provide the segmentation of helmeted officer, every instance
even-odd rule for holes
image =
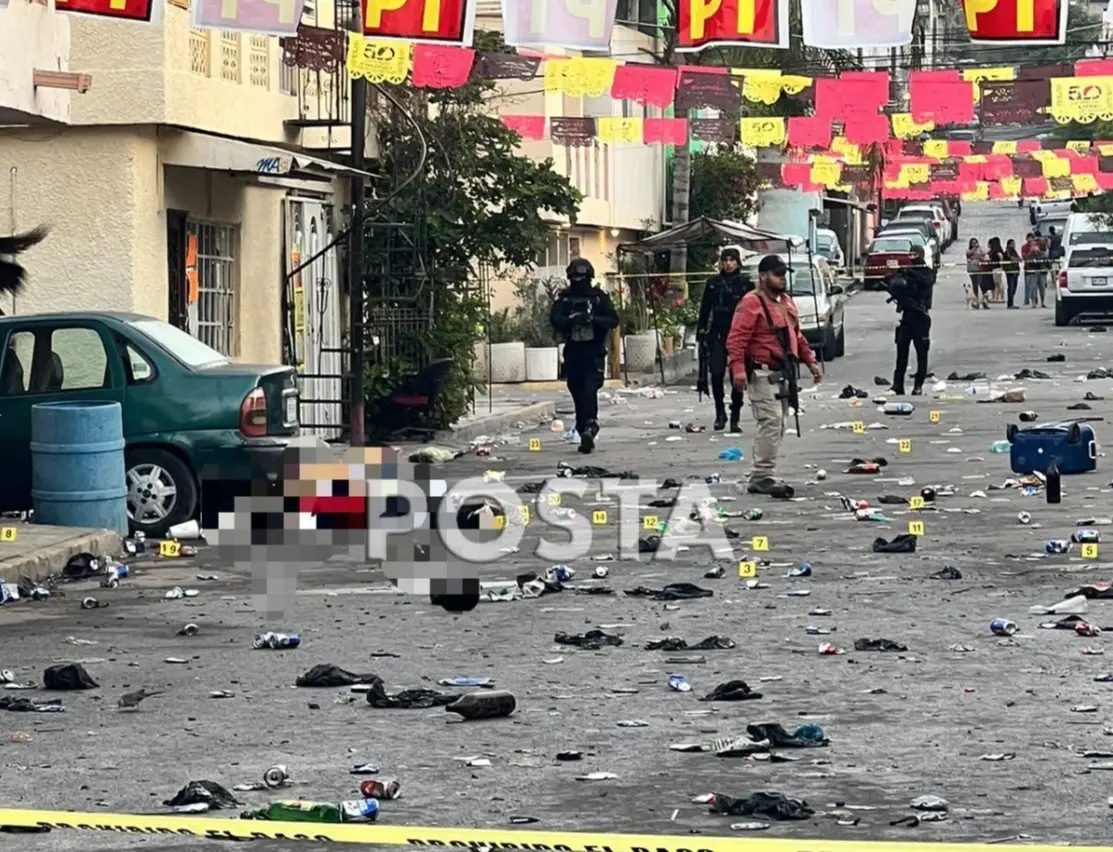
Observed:
[[[575,427],[581,438],[579,452],[591,453],[598,433],[598,392],[603,385],[607,338],[611,330],[618,326],[619,319],[611,298],[605,291],[593,285],[594,267],[586,259],[578,258],[569,263],[566,272],[570,284],[555,300],[550,317],[553,327],[564,340],[564,363],[566,383],[575,404]]]
[[[928,355],[930,347],[931,313],[936,273],[926,264],[922,247],[913,245],[913,264],[890,277],[886,283],[890,296],[889,302],[895,302],[900,318],[895,332],[896,360],[892,391],[896,395],[904,395],[910,347],[915,349],[917,361],[912,395],[921,395],[928,372]]]
[[[752,279],[742,274],[740,268],[741,257],[737,248],[726,247],[720,253],[720,273],[707,280],[701,303],[697,331],[700,344],[705,347],[710,380],[710,389],[715,407],[714,429],[721,432],[727,425],[724,384],[727,371],[727,358],[726,341],[737,306],[742,297],[755,288]],[[743,402],[743,392],[731,382],[730,432],[741,432],[739,423]]]

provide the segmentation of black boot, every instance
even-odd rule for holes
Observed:
[[[713,427],[714,431],[722,431],[726,428],[727,422],[727,417],[725,409],[721,403],[716,403],[716,413]]]
[[[894,376],[894,380],[890,390],[893,395],[902,396],[905,394],[904,383],[904,376]]]
[[[911,391],[912,395],[918,396],[923,394],[923,389],[922,384],[916,383]]]
[[[740,410],[736,409],[732,409],[730,415],[730,432],[736,434],[740,434],[742,430],[740,426]]]
[[[596,421],[590,421],[581,433],[581,441],[578,449],[579,453],[588,454],[594,450],[595,444],[595,438],[599,432],[599,428]]]

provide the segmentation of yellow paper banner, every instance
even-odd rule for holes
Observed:
[[[1091,123],[1096,120],[1113,120],[1113,77],[1103,76],[1093,77],[1068,77],[1051,79],[1051,103],[1045,110],[1059,123],[1066,124],[1072,121],[1083,123]]]
[[[1037,150],[1029,153],[1031,157],[1040,161],[1056,160],[1059,159],[1057,154],[1050,150]]]
[[[410,70],[413,44],[408,42],[374,40],[357,33],[350,33],[349,38],[346,66],[347,72],[352,79],[363,78],[372,83],[386,83],[401,84],[405,82]]]
[[[1064,146],[1068,149],[1083,152],[1089,152],[1090,148],[1093,147],[1093,142],[1086,140],[1072,140],[1066,142]]]
[[[1103,156],[1109,156],[1113,155],[1113,144],[1106,144],[1104,145],[1097,145],[1098,152]]]
[[[921,163],[915,164],[906,164],[902,165],[898,178],[898,184],[904,187],[914,184],[927,183],[930,179],[930,168],[929,164]]]
[[[947,140],[936,140],[932,139],[924,142],[922,147],[924,156],[942,160],[948,156],[948,144]]]
[[[1065,177],[1070,175],[1070,164],[1068,160],[1057,158],[1045,159],[1042,164],[1043,170],[1043,176],[1046,178]]]
[[[962,193],[962,199],[969,201],[981,201],[989,199],[989,184],[986,182],[977,182],[973,191]]]
[[[782,90],[782,76],[780,70],[738,68],[731,68],[731,74],[735,77],[743,77],[743,97],[750,101],[770,105],[774,103],[780,98]]]
[[[999,179],[999,183],[1003,192],[1008,197],[1015,198],[1020,196],[1022,188],[1022,179],[1018,177],[1012,176]]]
[[[918,123],[913,120],[911,113],[896,113],[891,115],[892,130],[894,137],[903,139],[916,137],[922,133],[931,131],[935,129],[935,123],[931,121]]]
[[[981,68],[963,69],[962,78],[966,81],[974,83],[973,90],[975,103],[979,103],[981,98],[981,81],[985,80],[998,81],[1010,81],[1016,79],[1016,69],[1012,67],[993,67],[989,68]]]
[[[836,162],[813,162],[810,172],[810,179],[813,184],[817,184],[829,189],[834,189],[838,186],[841,179],[842,165]]]
[[[1081,193],[1087,193],[1096,192],[1100,189],[1094,175],[1090,174],[1076,174],[1071,176],[1075,191]]]
[[[780,79],[781,88],[784,93],[788,95],[796,95],[803,91],[814,83],[814,79],[810,77],[795,75],[782,75]]]
[[[1017,141],[995,141],[993,144],[992,153],[997,154],[1017,154]]]
[[[854,143],[850,143],[845,137],[840,136],[833,139],[831,145],[831,150],[841,155],[843,162],[850,165],[859,165],[863,164],[863,160],[860,146]]]
[[[550,59],[545,62],[544,87],[545,92],[559,92],[574,97],[598,97],[611,87],[618,62],[609,59],[593,58],[572,58],[570,59]]]
[[[763,118],[744,118],[740,120],[741,143],[753,147],[773,147],[783,145],[786,140],[786,120],[782,117],[767,117]]]
[[[986,155],[968,155],[963,158],[964,162],[971,163],[984,163],[988,162]]]
[[[596,135],[599,140],[605,143],[641,143],[643,139],[643,118],[602,117],[596,119]]]

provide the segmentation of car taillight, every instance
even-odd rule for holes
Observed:
[[[264,437],[267,433],[267,422],[266,397],[262,388],[255,388],[246,396],[241,405],[240,412],[240,432],[248,437]]]
[[[1060,271],[1058,279],[1058,285],[1060,289],[1066,289],[1068,285],[1067,282],[1067,275],[1066,271]]]

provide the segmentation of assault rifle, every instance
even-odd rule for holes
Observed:
[[[706,336],[701,334],[698,344],[697,392],[701,401],[704,394],[710,395],[709,378],[709,363]]]

